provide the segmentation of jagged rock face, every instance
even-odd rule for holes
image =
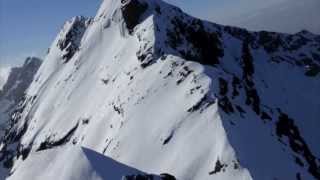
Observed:
[[[129,31],[132,32],[135,26],[137,26],[140,22],[141,17],[143,13],[147,10],[148,6],[148,4],[146,3],[141,3],[140,1],[136,0],[121,0],[122,6],[122,8],[121,9],[123,18]]]
[[[33,78],[35,74],[40,66],[42,61],[38,58],[34,57],[28,57],[24,63],[22,67],[20,67],[12,68],[9,76],[6,83],[3,88],[0,95],[0,99],[4,99],[4,98],[17,103],[24,95],[25,91],[29,86],[33,80]]]
[[[42,62],[42,60],[38,58],[34,57],[28,57],[25,61],[23,65],[19,67],[12,68],[8,78],[3,88],[3,91],[0,91],[0,133],[2,141],[3,139],[3,135],[7,126],[15,122],[10,122],[10,116],[16,112],[19,112],[19,102],[23,102],[25,95],[26,91],[30,85],[33,80],[36,73]],[[4,154],[8,153],[4,151],[1,151],[0,160],[4,162],[3,166],[10,167],[11,161],[4,161]],[[2,173],[0,170],[0,178],[4,178]],[[19,137],[19,135],[16,136]]]
[[[61,49],[59,50],[64,51],[62,58],[64,61],[64,63],[67,63],[74,55],[79,49],[81,44],[81,40],[84,33],[86,29],[91,22],[91,20],[81,16],[77,16],[65,24],[67,27],[64,33],[65,33],[64,38],[60,39],[59,40],[57,46]]]
[[[179,47],[183,47],[185,41],[192,46],[192,49],[182,50],[179,51],[180,55],[185,59],[195,61],[205,65],[215,65],[219,63],[219,58],[223,57],[224,53],[221,44],[218,32],[206,31],[202,21],[197,19],[193,19],[192,21],[187,21],[185,22],[178,17],[175,17],[172,21],[173,27],[174,25],[173,31],[168,30],[167,35],[169,36],[168,41],[169,39],[169,44],[173,49],[177,49]]]
[[[137,0],[125,1],[105,0],[95,18],[79,33],[71,33],[72,39],[77,39],[77,50],[65,61],[66,48],[73,40],[67,42],[67,32],[73,32],[70,23],[66,25],[53,44],[47,57],[36,76],[37,80],[31,85],[24,100],[13,114],[11,124],[4,138],[1,148],[1,161],[5,163],[15,179],[15,173],[28,171],[27,165],[29,159],[33,159],[35,153],[44,153],[53,149],[64,149],[67,145],[84,146],[131,166],[152,174],[170,173],[177,179],[217,179],[224,180],[245,179],[319,179],[320,164],[319,137],[319,96],[320,36],[305,31],[293,35],[268,32],[252,32],[237,28],[202,21],[187,15],[177,8],[158,0]],[[137,178],[138,174],[124,174],[124,178]],[[56,45],[62,42],[64,49]]]

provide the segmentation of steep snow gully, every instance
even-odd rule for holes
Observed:
[[[159,0],[104,0],[95,18],[76,17],[66,23],[52,44],[50,50],[26,93],[11,115],[10,122],[2,139],[0,148],[1,174],[11,180],[30,179],[112,179],[130,179],[229,180],[267,180],[271,179],[292,180],[320,179],[319,119],[320,115],[320,36],[304,31],[294,34],[285,34],[269,32],[252,32],[239,28],[219,25],[194,18],[184,13],[178,8]]]

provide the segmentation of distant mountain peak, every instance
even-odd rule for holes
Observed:
[[[23,67],[32,66],[37,66],[39,67],[41,65],[42,61],[43,60],[37,57],[29,56],[31,57],[27,57],[23,65]]]
[[[27,57],[22,66],[20,67],[15,67],[11,68],[11,72],[8,76],[6,83],[4,84],[2,93],[0,94],[0,98],[4,97],[13,101],[17,102],[23,97],[26,90],[32,82],[35,75],[42,62],[43,61],[39,58],[35,57]]]
[[[13,111],[7,130],[0,147],[0,161],[4,163],[4,168],[13,174],[10,178],[21,180],[16,175],[30,171],[27,163],[38,155],[58,148],[64,154],[67,146],[73,145],[85,147],[147,173],[154,174],[168,173],[181,180],[188,179],[202,180],[217,179],[221,180],[284,179],[320,179],[319,125],[319,105],[320,47],[319,36],[304,32],[296,34],[287,34],[263,31],[253,32],[240,28],[220,25],[195,18],[183,13],[180,9],[159,0],[135,0],[127,1],[105,0],[94,19],[76,18],[67,22],[52,45],[33,82],[20,102]],[[70,168],[62,173],[69,179],[70,172],[78,175],[84,172],[78,169],[90,169],[89,175],[97,170],[88,163],[81,164],[76,168],[72,168],[73,164],[58,155],[53,157],[44,155],[58,169],[62,165]],[[46,173],[60,174],[60,171],[38,167],[30,174],[40,180],[46,179]],[[84,179],[102,180],[98,177],[84,177]],[[118,169],[109,172],[111,177]]]
[[[8,74],[4,75],[8,78],[4,78],[3,87],[4,88],[0,87],[0,132],[1,140],[6,129],[10,123],[10,118],[13,113],[20,102],[23,101],[27,90],[33,80],[36,73],[42,62],[41,58],[33,57],[27,57],[24,63],[21,67],[11,67],[9,71],[5,72]],[[0,167],[0,180],[4,176],[3,172]],[[3,151],[0,150],[0,156],[2,156]],[[0,72],[0,80],[2,78]]]

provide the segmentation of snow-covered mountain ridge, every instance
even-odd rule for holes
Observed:
[[[320,36],[304,31],[294,35],[265,32],[250,32],[243,29],[219,25],[190,17],[177,8],[158,0],[133,0],[129,1],[105,0],[94,19],[77,17],[66,23],[51,47],[25,97],[12,115],[11,124],[2,142],[0,159],[12,175],[7,179],[22,179],[19,175],[28,171],[28,164],[37,154],[58,148],[67,154],[68,145],[84,146],[127,165],[151,174],[169,173],[182,180],[195,179],[245,179],[320,179],[319,159],[320,155],[318,130],[320,113],[320,98],[318,94],[320,87]],[[44,179],[45,170],[33,170],[31,175]],[[72,173],[81,173],[73,168]],[[57,159],[56,164],[62,163]]]
[[[20,67],[13,67],[7,72],[8,74],[3,86],[0,92],[0,134],[2,135],[3,128],[5,122],[9,120],[9,117],[8,117],[14,108],[15,105],[18,104],[25,95],[26,90],[32,82],[33,78],[41,64],[41,60],[39,58],[33,57],[30,57],[26,58],[25,63]]]
[[[42,60],[36,57],[27,57],[23,65],[20,67],[14,67],[10,69],[10,73],[8,74],[8,78],[6,78],[6,82],[5,82],[1,92],[0,93],[0,97],[3,98],[16,102],[18,102],[21,100],[18,98],[22,98],[24,95],[25,90],[28,88],[32,81],[35,74],[40,66],[42,62]]]
[[[8,73],[7,78],[5,78],[4,84],[0,92],[0,132],[1,140],[9,123],[11,125],[10,119],[10,115],[14,112],[15,106],[19,104],[19,102],[23,100],[27,89],[30,85],[33,80],[35,74],[40,66],[42,61],[38,58],[34,57],[27,57],[24,63],[21,67],[12,67]],[[1,170],[0,172],[0,179],[4,178]]]

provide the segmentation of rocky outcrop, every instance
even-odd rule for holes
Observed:
[[[11,72],[4,86],[2,91],[0,93],[0,100],[2,99],[6,99],[12,101],[16,103],[20,101],[22,97],[23,97],[26,90],[32,82],[35,75],[42,62],[42,60],[38,58],[34,57],[28,57],[25,61],[23,65],[19,67],[12,68]]]

